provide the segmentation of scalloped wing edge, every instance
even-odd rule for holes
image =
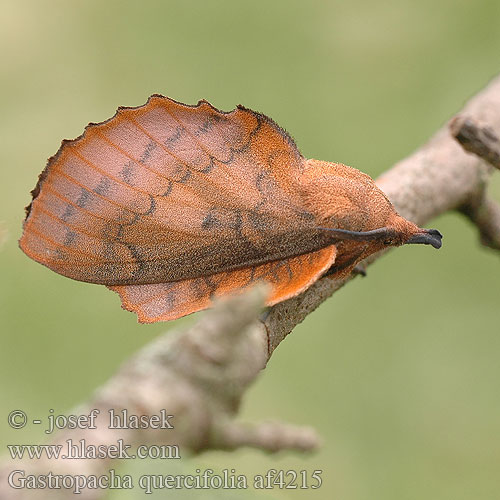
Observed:
[[[258,112],[239,104],[233,109],[229,111],[225,111],[217,108],[205,99],[201,99],[195,104],[187,104],[164,95],[155,93],[148,97],[147,101],[143,104],[138,106],[119,106],[113,115],[109,118],[100,122],[89,122],[80,135],[73,139],[63,139],[58,150],[55,154],[48,158],[46,165],[38,177],[37,183],[30,193],[32,196],[32,200],[25,208],[25,223],[30,214],[33,202],[39,195],[44,181],[48,174],[48,170],[51,166],[59,157],[66,146],[70,144],[75,145],[84,140],[88,131],[108,124],[116,118],[124,111],[131,111],[140,110],[147,107],[155,99],[166,100],[179,105],[190,108],[198,108],[203,105],[207,105],[214,111],[223,115],[230,115],[238,110],[252,113],[260,117],[278,131],[283,138],[287,141],[289,145],[295,149],[302,158],[304,158],[290,134],[276,123],[273,119],[262,113]]]

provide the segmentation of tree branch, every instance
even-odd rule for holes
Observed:
[[[461,208],[460,211],[476,225],[479,231],[481,244],[495,250],[500,250],[500,205],[485,195],[484,196],[472,201]]]
[[[470,117],[458,115],[450,121],[450,130],[452,135],[462,146],[465,150],[474,154],[496,168],[500,170],[500,141],[492,129],[487,126],[481,126],[478,121]],[[476,196],[466,202],[459,210],[478,227],[482,244],[496,250],[500,250],[500,205],[488,197],[486,193],[486,182],[480,187]]]
[[[471,118],[464,116],[456,116],[450,123],[450,131],[455,138],[462,146],[467,151],[473,153],[486,161],[495,168],[500,169],[500,141],[491,128],[485,126],[481,126],[478,122]]]
[[[93,407],[100,410],[95,429],[65,430],[54,436],[53,443],[64,444],[67,439],[85,439],[88,444],[115,444],[118,439],[135,446],[149,443],[178,445],[183,455],[216,448],[229,450],[242,446],[252,446],[269,451],[286,449],[307,450],[319,445],[315,431],[279,423],[245,426],[234,421],[241,399],[250,383],[255,379],[281,341],[311,312],[347,282],[324,277],[299,296],[270,308],[260,321],[255,319],[263,302],[263,290],[259,288],[231,299],[200,316],[198,322],[183,332],[165,334],[141,350],[128,362],[83,406],[74,412],[87,415]],[[499,249],[500,209],[492,202],[482,202],[490,169],[477,157],[464,152],[446,127],[442,127],[426,145],[382,175],[377,182],[403,216],[421,225],[447,210],[462,210],[466,207],[478,207],[470,219],[479,226],[485,243]],[[70,474],[105,474],[110,464],[109,460],[70,460],[58,459],[22,464],[5,461],[1,473],[0,497],[5,498],[19,498],[23,491],[10,488],[5,480],[12,469]],[[495,134],[500,135],[500,77],[466,105],[462,114],[483,124]],[[173,417],[174,429],[108,429],[108,413],[109,409],[127,409],[129,414],[153,415],[165,408]],[[102,490],[83,490],[80,498],[99,498],[106,492]],[[69,496],[66,490],[53,490],[62,498]],[[378,258],[379,254],[368,259],[367,266]]]

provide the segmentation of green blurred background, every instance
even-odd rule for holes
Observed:
[[[0,221],[8,233],[0,254],[1,349],[0,354],[0,444],[39,442],[43,439],[39,427],[15,431],[6,426],[7,411],[20,407],[34,418],[46,416],[49,408],[65,413],[90,396],[133,352],[163,331],[193,322],[196,316],[168,324],[138,325],[135,316],[120,309],[118,296],[101,287],[68,280],[29,260],[17,247],[24,207],[47,158],[57,151],[61,139],[77,137],[88,122],[108,119],[119,105],[140,105],[155,91],[191,104],[203,97],[224,110],[239,103],[267,114],[292,133],[304,156],[343,162],[376,176],[415,149],[500,70],[500,4],[498,0],[278,1],[89,1],[85,2],[2,0],[0,21],[1,169]],[[254,422],[270,418],[314,426],[322,434],[323,446],[317,453],[268,455],[247,449],[232,453],[207,453],[174,466],[152,463],[128,464],[122,473],[191,472],[196,468],[234,468],[242,474],[264,473],[268,468],[323,470],[324,485],[318,490],[162,493],[157,497],[208,498],[239,498],[379,500],[498,498],[500,451],[500,276],[498,255],[480,247],[475,230],[459,215],[447,214],[431,223],[445,234],[444,247],[438,252],[426,247],[400,248],[371,267],[367,279],[358,279],[321,306],[281,346],[244,401],[241,419]],[[500,200],[500,173],[491,185],[493,196]],[[110,498],[137,498],[143,495],[138,489]]]

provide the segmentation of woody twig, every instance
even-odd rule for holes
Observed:
[[[168,458],[179,458],[209,449],[233,450],[243,446],[255,447],[270,452],[285,450],[308,451],[318,446],[319,440],[313,429],[276,422],[265,422],[259,425],[249,425],[234,421],[242,396],[267,362],[267,346],[263,324],[255,320],[263,306],[267,290],[262,287],[256,287],[247,293],[222,302],[201,316],[200,320],[184,331],[165,334],[142,349],[121,368],[88,402],[71,412],[76,415],[97,415],[91,425],[84,428],[62,430],[52,436],[51,443],[62,448],[65,454],[70,442],[75,446],[85,443],[74,458],[42,459],[30,461],[5,461],[0,470],[0,499],[24,498],[24,491],[10,488],[8,480],[17,485],[20,475],[12,476],[14,470],[26,471],[22,477],[51,473],[54,477],[99,476],[116,467],[112,458],[93,459],[81,455],[96,447],[116,446],[121,440],[124,448],[130,446],[119,458],[127,458],[138,451],[137,447],[152,444],[168,451]],[[167,411],[166,427],[137,429],[130,418],[136,415],[155,416]],[[96,499],[106,495],[106,490],[81,488],[80,499]],[[61,488],[51,491],[51,498],[71,498],[74,490]],[[46,498],[46,489],[30,491],[30,498]],[[114,421],[119,420],[119,428],[111,428],[111,414]]]
[[[470,219],[478,228],[480,236],[480,240],[483,245],[496,250],[500,250],[500,205],[484,194],[472,200],[460,208],[460,212]]]
[[[482,158],[495,168],[500,169],[500,140],[493,130],[487,126],[482,126],[472,118],[459,115],[454,118],[450,123],[450,131],[455,138],[462,146],[467,151],[473,153]]]
[[[482,125],[476,120],[468,116],[459,115],[450,121],[450,131],[452,135],[462,146],[464,150],[474,154],[485,161],[493,167],[500,169],[500,140],[494,130],[488,126]],[[487,183],[483,182],[478,188],[476,195],[467,200],[459,210],[475,224],[479,230],[481,243],[486,246],[496,250],[500,250],[500,205],[487,196]]]

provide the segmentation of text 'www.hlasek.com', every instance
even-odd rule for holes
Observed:
[[[129,474],[120,474],[112,464],[112,460],[150,459],[163,461],[182,460],[180,446],[167,440],[174,430],[174,416],[163,409],[152,415],[132,415],[125,409],[103,411],[95,408],[88,413],[77,415],[56,414],[51,409],[45,419],[32,419],[22,410],[12,410],[6,420],[12,429],[22,430],[32,425],[42,426],[44,435],[50,435],[52,440],[49,444],[7,444],[8,457],[13,465],[7,479],[9,486],[17,490],[65,490],[78,495],[86,490],[107,489],[125,489],[140,488],[146,495],[161,489],[308,489],[315,490],[322,486],[322,470],[269,469],[258,474],[239,473],[235,468],[218,470],[197,468],[192,471],[172,474],[165,473],[145,474],[135,477]],[[82,466],[82,461],[93,461],[99,463],[97,467]],[[138,442],[137,436],[143,436],[147,444]],[[151,444],[153,435],[158,438],[158,444]],[[164,468],[168,473],[168,464]]]

